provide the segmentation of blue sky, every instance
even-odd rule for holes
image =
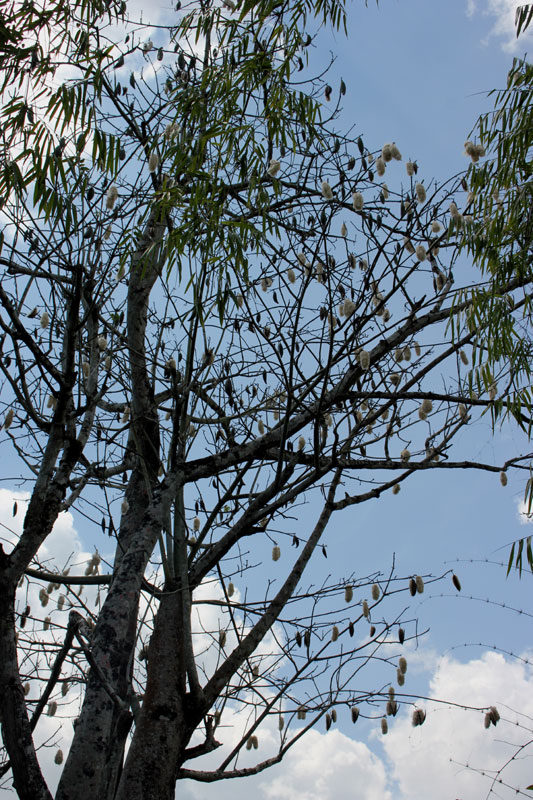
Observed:
[[[489,562],[506,562],[509,542],[529,532],[518,516],[525,481],[510,474],[508,487],[502,488],[495,474],[445,471],[419,474],[396,496],[389,495],[346,512],[338,519],[326,560],[317,560],[305,582],[320,581],[329,573],[338,576],[352,570],[365,574],[377,569],[388,570],[394,553],[399,574],[426,573],[437,575],[452,567],[461,577],[463,592],[459,598],[449,579],[424,593],[413,609],[431,633],[410,653],[409,690],[476,705],[501,702],[533,715],[528,669],[520,662],[476,645],[480,643],[523,654],[530,644],[530,620],[524,616],[468,597],[485,598],[532,612],[530,576],[505,578],[505,569]],[[323,31],[310,58],[310,71],[324,67],[332,52],[336,59],[330,80],[334,87],[342,75],[348,88],[338,128],[354,126],[370,149],[378,150],[384,142],[395,140],[406,159],[416,159],[426,183],[434,176],[440,183],[468,166],[462,147],[479,114],[492,108],[486,91],[503,85],[512,57],[527,50],[527,36],[514,47],[511,4],[501,0],[449,0],[445,3],[417,0],[381,0],[379,7],[356,0],[348,7],[348,37]],[[485,769],[503,763],[506,751],[499,745],[488,746],[497,736],[483,730],[482,717],[428,706],[428,720],[422,730],[411,730],[408,710],[392,723],[387,739],[377,734],[375,724],[365,723],[355,730],[344,721],[326,737],[323,730],[314,732],[283,765],[250,781],[218,785],[191,784],[177,792],[184,800],[239,799],[254,791],[260,800],[319,800],[423,799],[483,796],[488,787],[481,777],[452,763],[448,759],[478,761]],[[493,434],[488,419],[468,427],[460,449],[477,459],[497,464],[530,447],[511,424]],[[83,519],[74,517],[74,528],[63,534],[62,546],[91,552],[94,542],[85,534]],[[313,507],[302,510],[300,524],[304,527],[312,519]],[[510,780],[526,785],[528,765]],[[511,739],[512,711],[501,714],[511,721],[500,737]],[[405,174],[403,163],[396,174],[400,180]]]

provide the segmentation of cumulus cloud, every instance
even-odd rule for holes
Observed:
[[[530,691],[531,666],[523,661],[512,661],[495,652],[487,652],[478,658],[463,663],[451,657],[443,658],[434,670],[430,683],[431,696],[448,700],[447,704],[424,701],[415,706],[427,710],[427,719],[422,727],[413,728],[411,723],[412,705],[403,706],[395,719],[390,718],[389,733],[385,736],[374,730],[367,743],[352,739],[341,730],[333,728],[327,733],[316,730],[309,731],[289,752],[281,763],[251,778],[207,784],[190,781],[180,782],[175,796],[189,800],[246,800],[251,794],[258,800],[343,800],[355,797],[359,800],[387,799],[394,796],[398,800],[447,800],[451,798],[485,796],[496,773],[515,752],[518,746],[530,740],[533,714],[533,698]],[[522,758],[514,761],[501,774],[502,782],[511,786],[498,785],[498,796],[506,800],[515,795],[514,787],[523,789],[532,782],[529,760]],[[259,732],[260,752],[270,751],[280,738],[273,719]],[[483,708],[492,705],[499,709],[501,719],[497,726],[485,729]],[[197,764],[191,763],[190,768],[212,769],[217,759],[215,752]],[[232,742],[240,735],[240,720],[229,712]],[[464,704],[481,710],[463,710],[448,703]],[[251,757],[246,752],[240,766],[251,766]],[[356,734],[364,729],[350,728]]]
[[[79,587],[61,587],[28,577],[19,587],[17,594],[17,609],[19,614],[29,606],[30,612],[24,628],[19,628],[19,643],[26,648],[27,656],[21,663],[21,677],[28,685],[28,698],[30,713],[41,695],[43,683],[40,679],[48,673],[43,667],[44,660],[51,664],[56,647],[62,644],[68,612],[73,605],[78,605],[75,593],[79,594]],[[57,752],[61,748],[66,757],[72,736],[72,720],[78,715],[82,692],[80,683],[67,683],[63,689],[66,678],[75,674],[66,662],[50,699],[58,704],[54,716],[42,715],[35,731],[35,741],[42,770],[51,792],[55,790],[62,768],[54,762]],[[84,550],[71,513],[63,512],[59,516],[51,532],[39,550],[36,561],[47,571],[57,572],[72,567],[72,574],[83,574],[87,562],[92,554]],[[0,534],[6,551],[10,552],[21,535],[29,498],[28,492],[0,488]],[[83,599],[87,608],[93,609],[97,603],[98,587],[84,587]],[[48,599],[44,606],[40,593],[45,589]]]
[[[74,520],[71,512],[64,512],[59,515],[51,533],[39,551],[39,560],[41,564],[50,566],[58,564],[65,566],[71,557],[78,557],[82,549],[81,543],[77,532],[74,526]],[[2,537],[11,547],[15,544],[21,533],[29,498],[29,492],[14,491],[7,489],[0,489],[0,517]]]
[[[533,714],[533,698],[531,694],[531,666],[523,661],[508,661],[500,653],[486,652],[480,658],[464,663],[445,657],[432,677],[430,686],[431,696],[478,708],[496,705],[502,718],[496,727],[484,728],[484,712],[460,709],[423,701],[418,705],[427,711],[427,719],[422,727],[413,728],[411,724],[412,705],[395,721],[384,743],[385,750],[392,767],[392,775],[401,796],[413,800],[425,800],[429,795],[435,800],[447,800],[451,797],[471,797],[484,795],[490,788],[492,778],[512,756],[518,746],[530,739]],[[522,789],[531,783],[531,770],[527,760],[519,759],[509,764],[502,774],[503,783]],[[514,787],[506,791],[498,786],[498,796],[503,797],[514,795]]]
[[[467,0],[466,14],[470,17],[480,15],[493,18],[493,24],[489,32],[482,41],[485,45],[489,43],[491,39],[496,38],[500,40],[502,49],[512,51],[523,48],[524,38],[530,35],[529,28],[517,41],[515,23],[515,14],[518,3],[514,0]]]
[[[353,740],[338,730],[331,729],[326,735],[312,729],[290,750],[281,764],[255,776],[241,780],[222,781],[215,784],[206,784],[187,781],[179,784],[176,796],[204,800],[211,797],[220,800],[244,800],[251,795],[260,800],[351,800],[355,797],[359,800],[389,800],[393,796],[388,789],[386,767],[382,760],[372,752],[366,744]],[[265,737],[275,737],[275,733],[270,731],[260,737],[260,749]]]
[[[530,514],[529,508],[527,502],[523,500],[519,500],[517,504],[517,516],[520,524],[526,525],[531,524],[533,520]]]
[[[299,740],[279,765],[250,778],[208,784],[191,781],[179,782],[176,796],[187,800],[246,800],[252,792],[258,800],[346,800],[355,796],[359,800],[425,800],[429,795],[435,800],[480,796],[489,790],[492,777],[512,757],[518,747],[532,738],[533,701],[530,664],[525,660],[512,660],[492,651],[464,663],[450,656],[438,660],[435,650],[407,648],[409,691],[430,673],[429,695],[446,701],[479,709],[467,711],[430,701],[418,703],[428,714],[423,727],[411,727],[412,704],[403,704],[396,718],[390,720],[389,733],[383,737],[374,725],[367,741],[359,741],[351,736],[365,736],[364,719],[354,728],[339,712],[339,722],[326,733],[323,728],[310,731]],[[195,593],[194,629],[196,650],[201,659],[203,679],[212,672],[219,657],[218,630],[227,629],[227,649],[235,645],[227,608],[218,604],[224,598],[219,582],[204,583]],[[64,697],[59,686],[52,697],[59,703],[56,715],[42,717],[36,732],[40,761],[52,792],[56,785],[62,768],[53,762],[59,746],[66,756],[72,735],[71,719],[78,714],[82,693],[80,684],[72,684]],[[48,606],[42,609],[39,598],[41,582],[30,580],[19,589],[19,610],[27,603],[33,608],[22,636],[49,642],[60,641],[72,593],[64,588],[52,591]],[[55,562],[61,569],[70,557],[78,566],[72,571],[83,572],[90,553],[84,552],[71,514],[63,514],[39,555],[50,569]],[[227,703],[216,735],[224,747],[186,766],[195,769],[214,769],[241,740],[254,713],[252,706],[243,709]],[[249,766],[276,754],[285,731],[278,731],[278,717],[274,712],[257,728],[258,751],[240,752],[236,766]],[[13,544],[20,533],[28,494],[2,489],[0,493],[0,517],[4,539]],[[531,783],[531,770],[527,758],[513,759],[501,776],[505,786],[498,786],[498,796],[506,800]],[[276,648],[275,637],[264,642],[256,654],[261,674],[270,668]],[[26,680],[30,683],[29,700],[37,700],[42,687],[30,662],[26,663]],[[502,717],[497,727],[484,728],[484,708],[495,704]],[[87,609],[95,608],[97,589],[83,589]],[[68,597],[63,610],[57,608],[57,598],[62,591]],[[51,616],[50,631],[43,632],[44,616]],[[232,598],[237,604],[240,598],[238,584]],[[13,502],[19,507],[13,517]]]
[[[284,773],[268,781],[263,780],[259,788],[263,797],[273,800],[293,800],[297,798],[308,800],[351,800],[355,796],[360,800],[388,800],[392,795],[387,789],[387,778],[385,765],[364,743],[352,740],[339,731],[335,730],[323,735],[316,731],[312,731],[293,749],[284,766]]]

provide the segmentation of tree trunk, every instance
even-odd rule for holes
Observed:
[[[14,603],[15,599],[15,588],[12,581],[6,578],[6,558],[0,546],[0,681],[2,738],[10,760],[15,789],[20,800],[53,800],[43,777],[37,759],[25,703],[24,693],[19,674],[16,648]]]
[[[148,653],[148,676],[145,696],[116,796],[116,800],[174,800],[176,775],[181,762],[180,758],[192,733],[186,719],[186,673],[182,629],[182,606],[180,592],[172,591],[162,597]]]

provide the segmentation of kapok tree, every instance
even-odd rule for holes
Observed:
[[[312,40],[285,21],[291,9],[249,4],[240,12],[203,2],[148,42],[134,33],[119,47],[98,30],[98,57],[88,63],[86,48],[76,77],[48,102],[53,118],[62,98],[85,97],[85,129],[61,115],[56,147],[40,151],[40,123],[32,123],[33,153],[11,147],[27,179],[3,209],[7,218],[1,262],[3,446],[15,479],[29,489],[28,500],[12,510],[24,522],[0,558],[0,710],[7,771],[20,798],[51,798],[33,741],[46,714],[81,704],[55,798],[172,798],[180,777],[209,781],[257,773],[276,762],[321,717],[329,728],[344,707],[355,721],[360,713],[385,718],[398,709],[390,681],[404,685],[406,664],[400,648],[417,630],[391,602],[396,591],[423,591],[421,576],[350,573],[316,588],[303,579],[305,569],[335,535],[330,520],[354,514],[359,504],[400,488],[421,470],[480,469],[502,474],[521,459],[501,465],[453,459],[452,444],[472,418],[487,411],[506,392],[506,365],[476,390],[464,379],[476,323],[452,276],[463,189],[425,184],[393,143],[373,154],[362,141],[335,132],[335,115],[325,110],[347,91],[310,81],[307,95],[291,82]],[[100,525],[115,553],[104,561],[98,551],[71,572],[42,563],[41,553],[61,512],[76,511],[96,543]],[[384,645],[384,672],[371,691],[360,689],[359,675]],[[530,280],[512,277],[503,288],[517,312],[528,299]],[[228,747],[220,720],[247,711],[237,743]],[[275,752],[261,753],[261,730],[274,719],[280,735]],[[201,757],[221,748],[218,767],[203,769]],[[64,743],[57,741],[56,763],[62,763]],[[340,10],[334,5],[325,10],[335,21]]]

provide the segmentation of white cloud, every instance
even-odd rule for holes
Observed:
[[[42,692],[42,677],[48,673],[43,666],[46,651],[44,645],[51,650],[63,641],[66,616],[75,600],[73,591],[65,587],[51,589],[47,606],[42,605],[39,593],[48,584],[28,577],[17,590],[17,609],[19,613],[28,605],[30,609],[30,615],[24,628],[19,629],[19,644],[28,644],[27,657],[21,660],[21,678],[29,684],[30,713]],[[82,693],[81,684],[71,684],[66,695],[62,694],[62,680],[56,686],[50,698],[58,703],[58,710],[54,716],[42,715],[35,731],[35,741],[42,770],[51,792],[55,790],[62,768],[54,763],[54,759],[60,747],[66,757],[73,733],[72,720],[78,715]],[[39,565],[49,571],[61,571],[68,566],[72,566],[72,573],[82,574],[91,554],[84,551],[70,512],[60,514],[50,534],[39,550],[37,558]],[[28,492],[5,489],[0,489],[0,536],[7,545],[6,550],[10,551],[21,535],[29,498]],[[98,592],[97,587],[86,587],[82,596],[89,609],[94,609]],[[68,677],[71,671],[65,664],[61,673],[61,679]],[[63,607],[58,608],[58,599],[63,593],[66,597]],[[48,629],[44,631],[44,621],[47,616],[51,619]]]
[[[520,4],[513,0],[485,0],[481,2],[474,0],[467,0],[466,14],[471,17],[477,14],[482,16],[494,18],[494,23],[488,34],[482,41],[486,46],[494,37],[500,39],[502,49],[509,51],[515,51],[524,47],[524,38],[530,34],[529,30],[517,40],[516,36],[515,19],[516,8]]]
[[[263,780],[259,788],[263,797],[273,800],[341,800],[351,800],[355,796],[359,800],[388,800],[392,795],[387,789],[387,778],[385,764],[362,742],[354,741],[337,730],[333,730],[326,734],[321,734],[317,731],[311,731],[295,747],[286,759],[282,773],[268,781]]]
[[[74,527],[74,520],[71,512],[62,512],[58,517],[51,533],[39,550],[38,557],[41,565],[51,567],[59,564],[63,568],[72,556],[78,561],[82,547],[78,534]],[[10,544],[14,545],[22,532],[24,518],[30,496],[28,492],[15,491],[7,489],[0,489],[0,536]],[[17,505],[17,513],[13,516],[15,501]]]
[[[517,746],[531,739],[531,719],[533,715],[533,697],[530,690],[531,667],[520,661],[508,661],[498,653],[488,652],[479,658],[463,664],[449,657],[442,660],[431,681],[431,696],[461,704],[478,707],[496,705],[502,717],[497,727],[484,728],[484,712],[463,710],[433,703],[420,703],[427,711],[427,719],[422,727],[412,728],[410,720],[412,707],[391,725],[390,732],[383,743],[392,767],[392,776],[402,796],[411,800],[425,800],[429,795],[435,800],[447,800],[451,797],[471,797],[484,795],[490,788],[491,778],[515,752]],[[523,788],[531,783],[531,770],[528,760],[520,759],[511,763],[501,776],[505,784]],[[498,788],[498,795],[505,798],[515,794],[513,789]]]
[[[529,510],[528,505],[525,500],[519,500],[517,503],[517,516],[520,524],[525,525],[531,524],[533,522],[533,518],[529,514]]]
[[[191,797],[197,800],[207,800],[215,797],[219,800],[244,800],[251,795],[260,800],[351,800],[355,797],[359,800],[389,800],[392,796],[387,787],[387,776],[385,764],[363,743],[351,739],[338,730],[331,729],[326,735],[312,729],[288,753],[282,763],[252,777],[206,784],[189,781],[178,784],[176,797]],[[269,729],[259,736],[260,752],[266,739],[274,741],[277,733]]]
[[[523,662],[506,660],[502,655],[487,651],[479,658],[463,663],[450,657],[441,660],[433,675],[430,686],[431,696],[478,708],[493,705],[499,709],[501,719],[496,728],[484,729],[484,711],[455,709],[446,704],[421,702],[417,705],[427,710],[427,719],[423,727],[413,728],[411,724],[412,705],[404,706],[395,719],[390,718],[389,733],[385,736],[374,729],[368,744],[352,739],[334,727],[327,733],[311,730],[298,742],[281,763],[256,776],[208,784],[185,781],[178,784],[176,796],[196,800],[246,800],[251,794],[258,800],[352,800],[386,800],[393,796],[399,800],[449,800],[456,797],[481,797],[488,792],[492,775],[507,762],[519,745],[530,740],[533,714],[533,697],[531,693],[531,667]],[[525,788],[532,780],[530,764],[526,757],[514,761],[501,775],[503,782],[513,788],[498,785],[498,797],[508,800],[515,795],[514,787]],[[238,766],[250,766],[253,756],[269,757],[280,738],[273,718],[259,729],[259,754],[244,754]],[[228,733],[233,743],[237,742],[243,723],[228,708]],[[187,766],[199,769],[212,769],[221,758],[215,753]],[[377,754],[382,745],[386,758]]]
[[[281,764],[250,778],[205,784],[191,781],[179,782],[177,796],[190,800],[242,800],[254,793],[256,800],[343,800],[356,796],[358,800],[425,800],[430,794],[433,800],[479,796],[490,789],[489,778],[479,775],[479,770],[488,774],[502,767],[520,745],[532,738],[533,698],[531,691],[531,667],[524,662],[507,660],[499,653],[489,652],[464,664],[450,657],[438,660],[434,650],[408,650],[409,678],[431,671],[430,696],[475,707],[497,706],[502,718],[497,727],[484,730],[482,711],[466,711],[431,702],[419,703],[428,711],[425,725],[416,729],[411,726],[412,705],[403,706],[395,719],[391,719],[387,736],[381,736],[375,725],[367,742],[349,738],[343,713],[331,731],[311,730],[289,751]],[[55,717],[42,717],[35,736],[38,744],[48,743],[38,753],[47,780],[53,792],[62,768],[53,763],[58,746],[66,756],[72,735],[71,719],[77,715],[82,693],[78,686],[73,686],[64,699],[58,689],[54,697],[60,706]],[[228,627],[229,619],[225,606],[211,605],[209,601],[223,599],[219,583],[207,581],[195,594],[195,646],[204,663],[205,674],[212,674],[219,652],[216,631]],[[57,610],[57,596],[65,589],[53,591],[48,607],[42,609],[38,597],[41,582],[30,580],[19,591],[19,608],[27,603],[32,609],[25,634],[52,642],[57,635],[61,641],[61,628],[54,629],[55,620],[61,625],[65,611]],[[62,568],[71,554],[81,573],[90,554],[83,551],[71,514],[63,514],[39,555]],[[186,767],[213,770],[242,738],[254,709],[242,711],[227,704],[216,736],[225,746]],[[0,494],[0,521],[5,525],[2,536],[14,543],[21,530],[28,494],[1,489]],[[276,713],[271,715],[258,727],[259,751],[241,752],[237,766],[249,766],[276,753],[280,742]],[[505,784],[522,789],[533,781],[528,760],[516,758],[501,776]],[[261,674],[276,651],[275,638],[264,642],[255,656],[261,661]],[[31,698],[38,697],[42,685],[31,677],[31,664],[27,664]],[[89,609],[95,608],[96,588],[83,590]],[[49,635],[41,629],[45,614],[53,617]],[[497,794],[505,800],[515,791],[499,787]],[[364,735],[365,725],[349,728],[349,734]],[[227,646],[233,648],[235,635],[229,628]],[[12,516],[13,501],[18,503],[17,515]],[[232,599],[239,601],[239,586]]]

